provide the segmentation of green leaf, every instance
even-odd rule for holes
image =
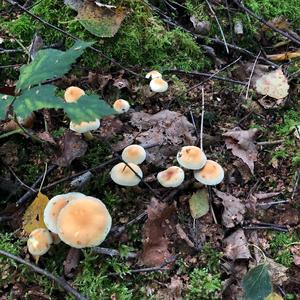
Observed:
[[[12,102],[13,101],[13,97],[8,95],[0,94],[0,120],[4,120],[6,116],[6,112],[8,107]]]
[[[82,53],[88,47],[93,44],[91,42],[77,41],[70,49],[64,52],[59,50],[53,49],[39,50],[34,60],[29,64],[21,67],[20,72],[20,77],[17,83],[16,87],[21,90],[40,83],[46,80],[60,77],[69,71],[70,67]]]
[[[63,108],[65,104],[63,100],[55,95],[56,87],[52,85],[41,85],[43,86],[38,86],[26,91],[15,100],[14,105],[14,111],[16,115],[22,118],[26,118],[31,112],[44,108],[53,108],[57,109],[59,108]]]
[[[243,281],[242,283],[245,294],[245,300],[264,300],[271,292],[272,294],[272,285],[271,281],[266,265],[262,264],[257,266],[253,268],[244,276]]]
[[[85,95],[81,96],[77,102],[69,103],[64,103],[64,109],[67,114],[71,120],[75,123],[79,123],[83,121],[95,121],[96,118],[100,119],[102,117],[114,114],[117,112],[113,109],[104,101],[99,99],[99,97],[95,95]]]
[[[208,194],[207,189],[202,189],[193,194],[189,201],[189,203],[191,214],[194,219],[197,219],[205,215],[209,210],[209,200],[208,202],[209,197]]]

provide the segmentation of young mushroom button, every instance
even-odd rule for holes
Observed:
[[[145,77],[147,79],[151,79],[149,78],[153,79],[158,78],[162,78],[162,74],[159,72],[155,70],[151,70],[153,71],[148,72]]]
[[[27,241],[27,245],[29,253],[34,256],[40,256],[44,254],[49,250],[52,243],[52,238],[50,233],[47,229],[43,228],[37,228],[31,232]]]
[[[57,222],[58,234],[61,240],[72,247],[77,248],[94,247],[102,243],[105,239],[110,230],[112,221],[111,217],[106,207],[103,202],[96,198],[88,196],[73,200],[66,205],[59,214]]]
[[[78,87],[74,86],[70,86],[65,90],[64,97],[65,101],[69,103],[76,102],[81,96],[85,95],[85,94],[84,90],[83,90]]]
[[[86,139],[90,140],[93,139],[93,135],[92,135],[91,131],[98,129],[100,126],[100,120],[98,119],[94,120],[96,121],[84,122],[84,121],[80,123],[77,124],[71,121],[70,124],[70,130],[74,131],[78,133],[82,133]]]
[[[130,107],[130,105],[128,101],[121,99],[119,99],[115,101],[113,105],[114,110],[119,114],[120,114],[124,113],[128,111]]]
[[[162,93],[167,91],[168,89],[168,83],[164,80],[160,78],[155,78],[150,81],[150,88],[153,92]]]
[[[127,146],[122,152],[122,158],[125,162],[129,163],[140,164],[146,159],[146,152],[144,148],[142,146],[138,145],[129,145],[131,146]]]
[[[139,184],[143,175],[142,171],[139,166],[133,163],[128,163],[129,166],[122,162],[114,166],[111,170],[110,175],[113,181],[118,184],[124,186],[134,186]],[[139,177],[131,170],[133,169],[139,176]]]
[[[177,154],[177,160],[180,165],[186,169],[197,170],[201,169],[205,164],[207,160],[206,156],[202,150],[198,147],[194,146],[184,146]]]
[[[184,176],[184,171],[180,168],[176,166],[173,166],[163,171],[158,173],[157,178],[158,181],[162,186],[167,187],[176,187],[180,185],[181,185],[184,180],[185,174]]]
[[[224,176],[224,171],[222,167],[216,162],[208,159],[204,167],[200,170],[194,171],[194,176],[196,180],[203,184],[208,185],[216,185],[220,183],[223,180]]]

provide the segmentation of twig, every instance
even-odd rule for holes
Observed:
[[[259,142],[255,143],[259,146],[273,145],[280,144],[284,142],[284,140],[275,140],[273,141],[269,141]]]
[[[287,204],[291,202],[288,200],[279,200],[279,201],[263,202],[256,204],[258,206],[265,207],[263,206],[267,207],[274,206],[274,205]]]
[[[46,177],[48,165],[46,161],[45,165],[45,169],[43,177],[40,185],[39,192],[41,192],[42,187],[44,183],[44,181]]]
[[[229,54],[229,51],[225,36],[223,30],[219,21],[209,1],[207,0],[205,0],[208,6],[216,21],[220,31],[222,38],[224,42],[224,44],[227,54]]]
[[[291,200],[293,200],[295,195],[298,188],[298,185],[300,177],[300,169],[299,169],[296,175],[296,177],[293,189],[292,196],[291,195]],[[298,128],[297,126],[298,134],[299,132]]]
[[[248,98],[248,96],[251,82],[254,72],[258,59],[260,56],[261,52],[260,50],[254,62],[251,72],[248,82],[246,93],[246,101]]]
[[[17,175],[10,166],[7,165],[8,168],[12,174],[17,180],[21,185],[22,186],[35,193],[37,192],[36,190],[29,186],[24,183]]]
[[[300,40],[279,29],[274,26],[270,23],[264,20],[262,17],[258,16],[252,11],[243,5],[242,2],[235,0],[232,1],[237,5],[237,6],[262,23],[274,31],[280,34],[288,39],[292,41],[298,45],[300,45]]]
[[[76,299],[81,300],[89,300],[83,296],[77,291],[64,279],[63,278],[54,276],[53,274],[41,268],[34,264],[24,260],[24,259],[2,250],[0,250],[0,254],[5,256],[18,262],[27,266],[37,273],[47,277],[48,278],[52,280],[66,291],[74,296]]]
[[[91,251],[98,254],[102,254],[107,255],[112,257],[117,256],[121,256],[121,255],[119,251],[115,249],[99,247],[94,247],[90,249],[93,250]],[[135,258],[137,257],[137,253],[132,252],[128,252],[126,255],[126,258]]]
[[[212,199],[213,201],[212,187],[210,186],[208,186],[209,201],[210,203],[210,209],[213,219],[216,225],[217,224],[218,224],[215,213],[213,207],[213,203]]]
[[[203,134],[204,118],[204,100],[205,102],[204,95],[204,88],[202,87],[201,91],[202,95],[202,99],[201,116],[200,133],[200,147],[203,152]]]
[[[243,226],[242,228],[246,230],[262,230],[264,229],[277,231],[284,232],[288,232],[288,229],[286,228],[273,227],[269,226]]]
[[[190,108],[189,106],[189,110],[193,126],[195,130],[195,133],[197,137],[197,140],[199,138],[197,129],[194,118],[193,113]]]

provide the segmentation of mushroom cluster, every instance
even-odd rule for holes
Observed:
[[[45,254],[49,249],[52,242],[53,244],[56,234],[60,240],[74,248],[81,248],[97,246],[103,242],[111,228],[112,219],[106,207],[102,201],[94,197],[84,195],[84,194],[75,192],[54,196],[47,204],[44,211],[44,221],[47,228],[38,228],[31,233],[27,242],[28,250],[33,256],[39,256]]]
[[[168,89],[168,83],[164,80],[162,78],[162,74],[155,70],[148,72],[145,77],[147,78],[145,79],[151,79],[150,84],[149,83],[150,88],[153,92],[160,93],[166,92]]]

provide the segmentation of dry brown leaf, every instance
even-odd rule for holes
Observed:
[[[38,228],[46,228],[43,217],[44,211],[45,208],[48,202],[48,197],[40,192],[39,192],[37,196],[31,204],[26,210],[23,216],[23,228],[25,232],[29,234],[34,230]]]
[[[80,254],[81,253],[80,249],[72,248],[70,248],[68,252],[67,256],[63,264],[64,268],[64,275],[69,278],[73,277],[74,274],[72,273],[75,271],[79,264]]]
[[[39,138],[40,139],[44,141],[48,142],[52,144],[56,144],[55,140],[53,138],[49,133],[50,132],[43,131],[45,132],[38,132],[37,135]]]
[[[162,264],[172,256],[168,248],[171,242],[169,238],[175,231],[175,226],[174,217],[176,217],[176,208],[174,204],[170,205],[160,202],[156,199],[152,198],[150,203],[147,209],[148,218],[144,226],[142,235],[143,237],[143,248],[139,258],[140,263],[144,265],[149,267],[158,266]]]
[[[300,49],[296,50],[298,51],[290,52],[281,53],[279,54],[267,55],[267,58],[272,60],[275,61],[286,61],[291,59],[300,57]]]
[[[54,164],[56,164],[63,167],[68,166],[71,164],[74,159],[80,157],[84,155],[87,149],[87,143],[83,140],[82,140],[80,136],[77,135],[71,131],[66,131],[63,137],[61,138],[59,142],[59,146],[61,151],[60,155],[54,160]]]
[[[224,205],[224,210],[222,216],[222,222],[224,226],[228,228],[233,228],[235,225],[243,223],[245,211],[245,206],[241,201],[241,200],[227,193],[224,193],[219,191],[215,189],[214,191],[219,198],[222,199],[223,207]]]
[[[267,257],[266,260],[266,262],[268,266],[268,270],[273,283],[274,284],[281,286],[282,284],[288,280],[287,271],[288,273],[288,268],[276,262],[272,259]]]
[[[248,247],[248,243],[245,235],[243,230],[242,229],[238,229],[238,230],[234,232],[224,240],[224,241],[226,247],[224,252],[226,257],[232,260],[243,259],[250,259],[251,255]]]
[[[227,149],[231,149],[233,154],[234,155],[242,159],[244,163],[246,163],[253,175],[254,173],[254,163],[257,159],[258,152],[254,143],[256,134],[258,130],[254,128],[247,130],[243,130],[238,127],[234,128],[234,129],[227,132],[222,135],[226,136],[225,141]]]
[[[300,245],[293,245],[290,250],[291,250],[291,251],[293,255],[293,261],[296,266],[300,267]]]
[[[183,287],[182,279],[176,275],[175,276],[171,278],[171,282],[168,286],[167,288],[159,290],[156,295],[156,299],[161,300],[182,300],[181,292]]]

